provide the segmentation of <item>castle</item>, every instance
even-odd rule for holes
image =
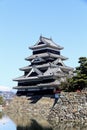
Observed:
[[[54,89],[59,87],[58,86],[62,83],[61,82],[65,81],[67,77],[72,77],[73,73],[73,68],[66,66],[63,62],[63,61],[69,59],[61,55],[60,51],[64,48],[54,42],[50,37],[50,39],[45,37],[40,36],[40,37],[37,43],[33,46],[29,47],[33,52],[32,51],[32,55],[26,58],[25,59],[25,60],[30,61],[30,65],[27,66],[19,69],[22,71],[24,71],[24,75],[13,80],[18,82],[18,85],[13,88],[16,89],[17,89],[17,95],[27,95],[48,94],[52,94]]]

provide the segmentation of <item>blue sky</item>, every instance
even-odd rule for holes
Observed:
[[[14,82],[11,80],[23,74],[23,72],[19,71],[19,68],[23,67],[29,64],[29,62],[24,60],[24,58],[25,58],[31,54],[31,50],[28,49],[28,47],[35,44],[38,40],[40,35],[50,38],[51,36],[54,41],[55,42],[64,47],[64,50],[62,50],[61,54],[69,58],[65,63],[67,66],[76,67],[78,64],[78,58],[81,56],[87,56],[87,1],[85,0],[0,0],[0,86],[7,86],[12,88],[12,87],[17,85],[17,82]]]

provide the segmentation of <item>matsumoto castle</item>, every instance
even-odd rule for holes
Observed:
[[[32,55],[24,59],[30,62],[31,63],[27,66],[19,69],[24,72],[23,76],[16,78],[13,80],[18,82],[18,85],[13,88],[16,89],[17,89],[17,95],[26,95],[26,96],[30,95],[43,94],[41,95],[48,94],[52,94],[54,89],[59,87],[58,86],[62,83],[61,82],[65,81],[67,77],[72,77],[73,75],[73,68],[66,66],[63,62],[69,58],[65,58],[67,57],[62,56],[60,51],[64,48],[54,42],[53,40],[45,37],[40,36],[40,37],[37,43],[33,46],[32,46],[28,48],[32,50]]]

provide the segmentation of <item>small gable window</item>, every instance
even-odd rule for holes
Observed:
[[[56,64],[59,66],[64,66],[60,63]]]
[[[39,75],[35,72],[32,72],[29,76],[30,77]]]
[[[38,45],[45,44],[43,42],[39,42]]]

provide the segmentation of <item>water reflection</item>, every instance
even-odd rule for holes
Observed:
[[[3,115],[1,119],[0,120],[0,130],[16,130],[15,124],[11,121],[13,120],[9,120],[11,119],[7,116],[2,114]]]
[[[10,119],[15,123],[15,130],[87,130],[87,123],[83,123],[79,122],[81,123],[70,122],[66,122],[64,123],[65,122],[60,123],[56,123],[50,122],[50,124],[45,120],[38,117],[37,118],[33,117],[31,120],[31,117],[25,113],[20,114],[18,113],[16,114],[9,114]],[[6,130],[8,129],[3,129]]]
[[[19,126],[18,124],[17,129],[18,130],[52,130],[52,128],[48,126],[44,126],[37,121],[33,119],[31,119],[31,124],[27,124],[26,126]]]
[[[30,119],[32,118],[27,115],[25,114],[27,113],[23,114],[24,113],[20,114],[18,112],[15,116],[15,114],[9,114],[10,119],[13,120],[16,125],[16,130],[52,130],[53,129],[51,125],[45,120],[37,117],[38,118],[33,117],[33,119]]]

